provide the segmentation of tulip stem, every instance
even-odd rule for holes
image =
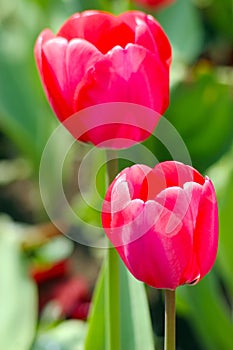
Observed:
[[[112,182],[118,173],[118,163],[117,152],[112,150],[108,150],[106,151],[107,155],[107,169],[108,179],[109,185]]]
[[[165,333],[164,350],[175,350],[176,336],[175,338],[176,328],[176,322],[175,324],[176,319],[175,300],[175,290],[165,290]]]
[[[115,350],[119,350],[121,348],[120,341],[120,278],[119,271],[120,267],[119,262],[119,258],[115,249],[110,245],[107,254],[107,272],[106,295],[107,305],[106,309],[107,313],[106,323],[107,329],[107,345],[108,343],[107,349]],[[107,166],[108,180],[110,184],[116,176],[118,172],[118,161],[117,157],[116,152],[112,151],[107,151]]]

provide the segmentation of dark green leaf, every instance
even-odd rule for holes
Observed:
[[[199,74],[191,81],[184,82],[172,90],[170,107],[167,114],[169,120],[174,126],[180,134],[184,141],[190,153],[193,165],[201,171],[206,169],[223,155],[223,153],[231,146],[233,132],[232,113],[233,103],[231,93],[231,86],[221,83],[214,72],[203,67],[204,71]]]
[[[233,39],[233,31],[232,18],[233,20],[232,0],[212,0],[206,10],[207,16],[214,30],[218,29],[217,30],[217,32],[219,32],[224,35],[224,38],[230,40],[231,43]]]
[[[192,328],[197,332],[198,336],[197,338],[205,350],[228,350],[232,348],[232,343],[233,325],[231,321],[230,313],[227,312],[227,307],[225,303],[215,275],[211,273],[195,286],[192,287],[188,286],[180,287],[177,291],[184,300],[189,306],[189,313],[187,314]]]

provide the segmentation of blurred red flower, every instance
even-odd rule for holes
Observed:
[[[87,281],[84,276],[70,276],[70,260],[66,259],[58,262],[40,266],[32,266],[30,273],[37,284],[38,288],[39,306],[40,313],[46,305],[51,302],[55,303],[59,309],[61,318],[81,319],[86,320],[88,315],[91,299],[90,289]]]
[[[174,2],[176,0],[133,0],[134,2],[142,5],[146,7],[157,8],[158,8],[162,7],[167,6]]]

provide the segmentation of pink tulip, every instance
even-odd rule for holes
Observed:
[[[215,192],[212,182],[208,177],[204,177],[197,171],[191,167],[175,161],[168,161],[155,165],[154,170],[144,165],[135,165],[122,171],[116,178],[108,189],[103,206],[102,217],[103,226],[108,237],[115,247],[123,261],[131,273],[138,279],[156,288],[176,289],[179,285],[196,283],[208,273],[212,267],[216,258],[218,242],[218,212]]]
[[[142,5],[146,7],[154,8],[158,8],[162,7],[167,6],[174,2],[176,0],[133,0],[134,2]]]
[[[46,28],[39,36],[35,46],[35,53],[36,61],[42,82],[48,99],[59,120],[64,123],[75,137],[82,141],[99,145],[107,139],[124,138],[140,141],[148,137],[157,123],[161,114],[167,109],[169,102],[169,68],[171,61],[171,46],[164,32],[158,22],[151,16],[138,11],[127,12],[117,16],[107,13],[96,11],[87,11],[82,13],[76,13],[65,22],[56,35]],[[106,107],[106,119],[104,123],[102,119],[103,110],[86,107],[114,104],[111,108]],[[134,104],[145,107],[144,114],[141,109],[135,113]],[[74,114],[74,118],[71,123],[65,123]],[[149,119],[149,130],[147,126],[148,121],[143,119]],[[117,149],[122,146],[115,145]],[[137,118],[142,118],[138,123]],[[79,111],[89,111],[84,113]],[[154,110],[154,114],[149,112]]]

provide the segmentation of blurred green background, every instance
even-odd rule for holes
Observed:
[[[42,29],[49,27],[56,32],[65,19],[74,12],[94,8],[112,11],[118,13],[127,8],[128,1],[95,0],[1,0],[0,9],[0,227],[0,350],[48,350],[52,349],[71,350],[82,349],[86,330],[86,320],[92,292],[103,255],[103,251],[80,246],[65,238],[49,221],[40,198],[38,176],[41,156],[47,140],[58,124],[44,96],[34,62],[33,49],[36,38]],[[233,350],[233,226],[231,220],[233,209],[233,22],[232,0],[177,0],[173,5],[153,14],[163,26],[173,46],[173,56],[170,106],[165,116],[175,127],[186,144],[194,167],[211,177],[215,185],[219,202],[220,222],[220,241],[217,261],[211,273],[195,287],[180,287],[177,294],[177,349],[198,350]],[[75,176],[79,162],[89,149],[76,143],[67,162],[64,173],[64,185],[75,208],[86,222],[99,222],[99,213],[87,207],[78,194]],[[163,298],[161,292],[148,288],[148,294],[157,349],[161,349],[163,330]],[[161,161],[172,157],[154,136],[143,143]],[[66,139],[55,147],[51,155],[51,165],[48,171],[50,179],[57,176],[52,167],[59,155],[59,148],[66,147]],[[104,190],[99,175],[99,191],[103,196]],[[54,204],[57,199],[54,192]]]

